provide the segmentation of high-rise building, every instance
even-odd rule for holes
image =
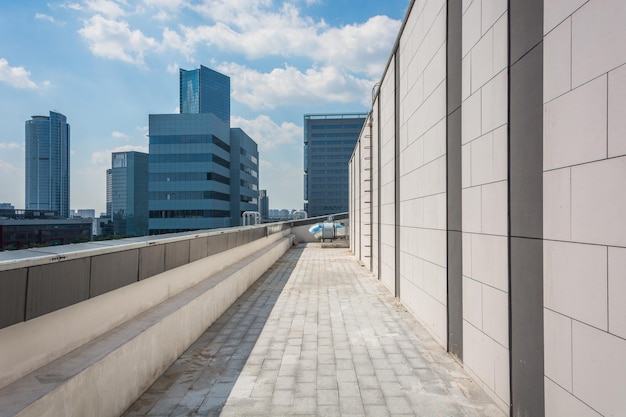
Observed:
[[[267,194],[267,190],[259,190],[259,211],[261,218],[263,221],[267,221],[269,218],[269,197]]]
[[[363,127],[367,113],[352,113],[350,114],[309,114],[304,116],[304,208],[310,217],[346,212],[349,208],[348,164],[356,143]]]
[[[112,218],[112,212],[111,208],[112,202],[112,169],[107,169],[106,172],[106,217],[111,218]]]
[[[202,66],[200,70],[190,71],[180,70],[180,80],[181,114],[153,114],[149,116],[149,230],[152,234],[235,226],[240,226],[242,211],[256,211],[258,207],[258,145],[241,129],[230,127],[230,96],[212,95],[213,87],[201,84],[214,80],[229,90],[230,78]],[[194,110],[194,99],[200,104]],[[206,101],[211,102],[206,106],[202,105]],[[216,114],[212,108],[223,114]],[[194,83],[197,78],[197,89]]]
[[[230,79],[229,77],[211,69],[201,65],[199,69],[191,70],[179,69],[179,84],[180,88],[179,97],[179,103],[180,113],[213,113],[221,120],[230,125]]]
[[[49,116],[32,116],[32,120],[25,121],[25,210],[43,210],[57,212],[60,217],[70,218],[70,204],[70,127],[64,115],[50,110]]]
[[[111,184],[111,206],[114,234],[122,236],[142,236],[148,234],[148,163],[149,159],[148,154],[134,151],[112,153]]]

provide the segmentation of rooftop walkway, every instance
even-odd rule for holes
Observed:
[[[324,248],[319,244],[307,244],[290,250],[265,274],[169,368],[126,412],[125,416],[348,416],[505,416],[486,395],[412,317],[351,254],[347,248]]]

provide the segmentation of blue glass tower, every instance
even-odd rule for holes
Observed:
[[[213,113],[220,119],[230,125],[230,77],[201,65],[199,69],[191,70],[179,69],[180,107],[180,113]]]
[[[320,216],[345,212],[349,210],[348,164],[366,118],[367,113],[356,113],[352,114],[330,114],[304,115],[304,189],[305,209],[310,217]]]
[[[58,212],[60,216],[69,218],[70,210],[70,162],[70,127],[63,114],[51,111],[48,116],[32,116],[32,119],[25,122],[25,206],[26,210],[42,210]]]
[[[202,66],[199,70],[190,71],[180,70],[180,114],[149,114],[149,234],[156,234],[236,226],[240,225],[242,212],[258,209],[258,145],[241,129],[230,127],[230,82],[228,77]]]
[[[148,234],[148,154],[139,152],[131,151],[127,152],[116,152],[112,154],[111,183],[111,211],[113,220],[114,234],[122,236],[142,236]]]

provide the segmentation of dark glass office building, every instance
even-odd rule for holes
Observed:
[[[121,236],[143,236],[148,234],[148,154],[144,153],[131,151],[132,152],[116,152],[112,154],[111,183],[111,210],[114,234]]]
[[[57,211],[61,217],[69,218],[70,214],[69,206],[70,202],[70,127],[63,114],[51,111],[48,116],[32,116],[32,119],[25,122],[25,209],[30,210]]]
[[[230,127],[230,93],[226,97],[214,94],[215,89],[202,85],[215,79],[220,85],[217,91],[230,86],[230,78],[202,66],[199,70],[180,72],[181,114],[154,114],[149,116],[149,233],[154,234],[237,226],[241,225],[241,216],[244,211],[256,211],[258,207],[258,145],[242,129]]]
[[[221,120],[230,125],[230,78],[227,76],[201,65],[199,69],[191,70],[179,69],[179,103],[180,113],[213,113]]]
[[[353,113],[349,114],[310,114],[304,116],[304,208],[310,218],[311,217],[347,212],[349,207],[348,166],[349,161],[367,116],[367,113]]]

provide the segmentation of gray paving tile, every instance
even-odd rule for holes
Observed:
[[[124,416],[294,416],[370,416],[374,417],[403,416],[504,417],[502,413],[466,374],[392,296],[344,249],[325,249],[314,244],[291,250],[198,339],[126,412]]]

